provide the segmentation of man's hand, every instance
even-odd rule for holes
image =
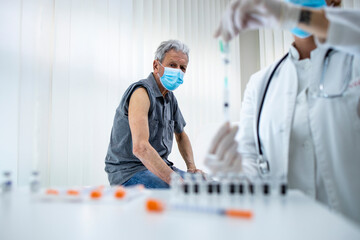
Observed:
[[[225,123],[218,131],[213,139],[208,153],[206,157],[205,162],[206,166],[214,173],[223,172],[238,172],[242,170],[242,165],[241,156],[237,149],[238,143],[235,141],[235,137],[238,130],[237,126],[231,128],[229,123]]]
[[[202,170],[198,169],[187,169],[187,172],[190,173],[195,173],[193,174],[198,173],[203,174],[204,172]]]
[[[203,171],[199,169],[195,169],[197,168],[193,169],[187,169],[187,172],[190,173],[195,174],[199,174],[201,175],[203,179],[208,180],[208,175]]]
[[[291,29],[297,26],[301,7],[278,0],[237,0],[228,7],[223,16],[219,26],[214,35],[216,37],[222,36],[223,40],[228,41],[235,37],[240,32],[246,30],[257,29],[265,27],[281,27],[285,29]]]
[[[341,6],[341,4],[342,0],[326,0],[327,5],[333,7],[337,7]]]

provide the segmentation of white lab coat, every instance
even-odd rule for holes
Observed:
[[[332,99],[316,98],[310,97],[317,89],[323,67],[313,68],[310,81],[308,97],[308,118],[317,161],[319,170],[322,175],[330,207],[344,214],[360,223],[360,116],[358,112],[360,101],[360,12],[334,9],[327,9],[326,13],[330,23],[327,42],[319,45],[320,53],[314,61],[315,66],[323,66],[323,59],[328,48],[333,48],[337,50],[331,57],[329,66],[325,76],[326,84],[330,84],[332,89],[340,89],[346,74],[347,69],[351,69],[351,81],[347,90],[343,97]],[[261,116],[260,131],[261,146],[265,157],[270,163],[271,174],[277,176],[287,173],[289,157],[289,144],[297,93],[297,77],[295,65],[288,58],[283,63],[275,75],[268,89]],[[256,122],[259,112],[259,108],[266,84],[275,64],[260,71],[252,76],[246,88],[241,112],[239,138],[239,149],[243,157],[243,169],[246,174],[258,174],[257,162],[258,150],[257,145]],[[350,67],[348,61],[353,56],[353,62]]]

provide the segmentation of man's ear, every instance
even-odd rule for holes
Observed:
[[[154,60],[153,63],[153,71],[157,70],[158,72],[158,67],[157,60]]]

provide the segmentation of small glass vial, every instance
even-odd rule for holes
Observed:
[[[191,189],[192,183],[192,177],[190,173],[185,173],[184,175],[183,192],[186,195],[190,195],[192,192],[192,187]]]
[[[267,197],[271,195],[271,180],[270,176],[264,176],[262,179],[261,188],[263,196],[263,197]]]
[[[202,191],[201,187],[203,183],[204,180],[203,179],[202,175],[200,173],[196,173],[195,175],[195,179],[193,187],[193,191],[195,195],[200,195]]]
[[[171,200],[172,202],[176,202],[179,201],[179,196],[181,196],[182,186],[181,182],[181,178],[180,175],[175,172],[174,171],[171,175],[170,189],[171,193]]]
[[[31,171],[30,184],[30,191],[33,193],[37,193],[40,189],[40,185],[39,172],[37,171],[33,171],[32,173]]]
[[[287,181],[287,176],[285,175],[283,175],[279,177],[279,195],[283,197],[287,195],[287,188],[288,190]]]
[[[2,191],[3,193],[8,192],[10,192],[12,188],[11,172],[7,171],[6,170],[3,174],[3,181],[1,185]]]

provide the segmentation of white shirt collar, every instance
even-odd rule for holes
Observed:
[[[290,47],[289,52],[291,59],[296,62],[297,61],[310,60],[308,59],[298,60],[300,59],[300,55],[298,51],[294,46],[294,45],[293,43]],[[310,58],[313,59],[318,53],[319,55],[319,48],[317,48],[310,52]]]

